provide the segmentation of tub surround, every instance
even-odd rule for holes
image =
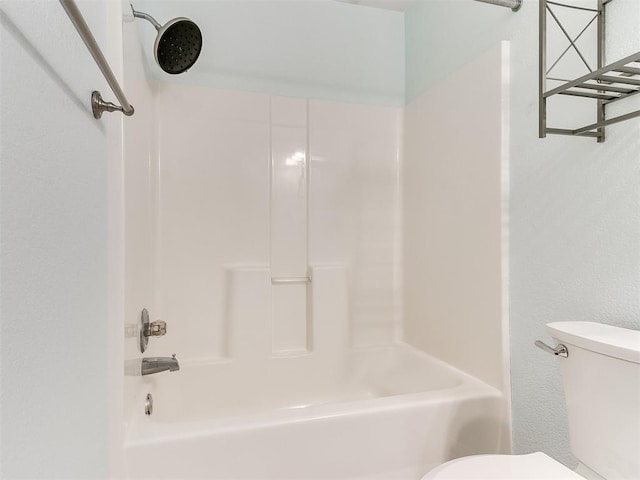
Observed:
[[[294,98],[270,97],[271,118],[270,139],[271,144],[270,167],[270,276],[271,288],[272,350],[275,355],[309,351],[312,334],[308,330],[308,280],[310,276],[308,261],[308,198],[309,176],[308,133],[308,101]]]
[[[158,319],[158,313],[154,307],[154,288],[153,275],[155,255],[154,240],[154,181],[155,169],[154,160],[157,156],[156,139],[154,124],[154,105],[152,85],[149,81],[142,54],[143,46],[138,39],[137,26],[128,3],[123,2],[124,20],[122,24],[123,46],[123,69],[122,82],[124,91],[135,100],[135,114],[122,122],[122,188],[124,224],[124,256],[123,261],[124,303],[122,315],[124,319],[124,359],[127,372],[124,378],[124,420],[131,418],[140,385],[140,352],[138,332],[142,308],[147,308],[150,312],[152,322]],[[164,351],[157,354],[164,356],[174,352]]]
[[[344,270],[346,291],[338,296],[348,295],[350,313],[346,325],[350,344],[357,346],[388,344],[398,338],[400,325],[398,260],[399,250],[399,173],[400,113],[398,109],[289,98],[184,85],[161,84],[155,100],[158,143],[156,215],[155,315],[168,323],[169,333],[150,344],[150,356],[176,352],[181,360],[197,359],[238,358],[229,352],[234,311],[230,301],[235,298],[252,308],[261,303],[253,321],[262,328],[266,325],[263,348],[271,350],[275,355],[310,351],[316,341],[309,331],[314,320],[307,315],[313,303],[308,284],[269,284],[269,279],[304,278],[313,274],[310,268],[338,266]],[[260,275],[264,274],[253,295],[242,298],[241,275]],[[184,112],[189,112],[189,122],[184,122]]]
[[[509,193],[508,152],[509,43],[504,42],[459,69],[407,105],[404,120],[404,144],[402,178],[403,200],[403,268],[405,337],[407,341],[505,392],[509,390],[508,351],[508,224],[507,206]],[[471,88],[467,85],[470,77],[475,79]]]
[[[407,245],[424,240],[402,224],[415,221],[436,239],[438,224],[419,217],[422,152],[425,120],[432,123],[430,99],[410,110],[208,87],[196,73],[178,81],[151,80],[154,147],[140,158],[130,184],[131,218],[147,215],[152,220],[131,225],[150,239],[150,248],[138,258],[140,243],[130,243],[130,262],[144,269],[135,279],[151,279],[151,286],[130,292],[127,306],[146,299],[152,318],[166,320],[168,334],[151,340],[146,356],[178,355],[181,371],[128,379],[127,408],[126,458],[128,476],[229,478],[262,476],[281,478],[420,478],[429,468],[459,455],[510,451],[507,384],[500,369],[504,367],[501,263],[477,276],[487,278],[485,301],[475,317],[468,312],[413,309],[408,332],[403,332],[403,283],[414,299],[424,296],[424,280],[431,295],[438,276],[445,278],[432,257],[425,258]],[[454,340],[432,337],[433,345],[421,345],[414,327],[426,324],[468,324],[459,334],[458,352],[469,346],[484,325],[496,332],[490,359],[461,365],[434,346]],[[482,224],[500,217],[501,190],[492,173],[500,177],[501,132],[494,134],[476,161],[492,162],[485,187],[492,195],[473,212]],[[503,49],[488,61],[487,101],[504,96]],[[489,253],[488,264],[500,253],[500,235],[491,229],[481,243]],[[403,342],[404,337],[454,364],[449,366]],[[145,417],[142,406],[148,392],[154,397],[154,414]],[[455,176],[463,166],[451,162],[454,191],[467,185]],[[447,300],[468,293],[442,283]],[[490,112],[500,128],[503,105],[499,102]],[[159,457],[152,469],[139,461],[153,454]],[[410,162],[403,160],[402,143],[409,146]],[[147,184],[139,191],[133,190],[140,179]],[[404,245],[403,263],[403,233],[413,236]],[[443,158],[447,136],[441,134]],[[404,123],[412,127],[407,138]]]

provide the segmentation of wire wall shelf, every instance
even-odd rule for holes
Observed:
[[[617,123],[640,116],[640,110],[609,118],[606,114],[608,105],[640,93],[640,51],[608,65],[604,65],[606,5],[614,0],[598,0],[597,7],[593,9],[570,4],[565,4],[549,0],[540,0],[539,24],[539,137],[544,138],[548,134],[595,137],[599,143],[605,142],[605,126]],[[547,126],[547,100],[557,95],[586,98],[594,101],[596,110],[596,122],[577,128],[551,128]],[[580,60],[590,72],[574,80],[557,79],[550,75],[555,66],[572,50],[577,54]],[[554,62],[547,68],[547,22],[550,18],[557,25],[569,44]],[[574,9],[594,14],[575,38],[570,36],[556,12],[560,9]],[[594,70],[576,44],[576,43],[593,24],[597,29],[597,64]],[[560,86],[547,90],[547,81],[562,82]]]

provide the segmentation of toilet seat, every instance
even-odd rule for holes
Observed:
[[[513,480],[525,479],[534,480],[585,480],[582,476],[541,452],[522,455],[477,455],[456,459],[443,464],[430,471],[422,480],[462,480],[466,479],[489,480],[506,479]]]

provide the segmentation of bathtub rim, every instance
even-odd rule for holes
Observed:
[[[407,409],[480,398],[503,398],[506,396],[498,389],[489,385],[451,365],[408,344],[400,341],[390,345],[354,348],[353,351],[366,351],[385,350],[397,348],[406,350],[425,361],[431,362],[445,369],[460,380],[454,387],[380,397],[331,402],[300,408],[287,408],[215,418],[195,419],[171,422],[153,421],[153,417],[146,417],[142,412],[133,414],[124,439],[124,450],[163,442],[184,439],[191,439],[213,435],[259,429],[353,415],[366,415],[378,412],[385,412],[397,409]],[[141,389],[136,399],[136,404],[143,405],[147,389]],[[184,363],[187,365],[202,365],[209,362],[198,361]]]

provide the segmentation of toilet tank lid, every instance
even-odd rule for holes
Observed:
[[[598,353],[612,357],[640,364],[640,331],[623,328],[594,322],[580,321],[566,321],[562,322],[555,322],[547,324],[547,332],[561,343],[566,343]]]

